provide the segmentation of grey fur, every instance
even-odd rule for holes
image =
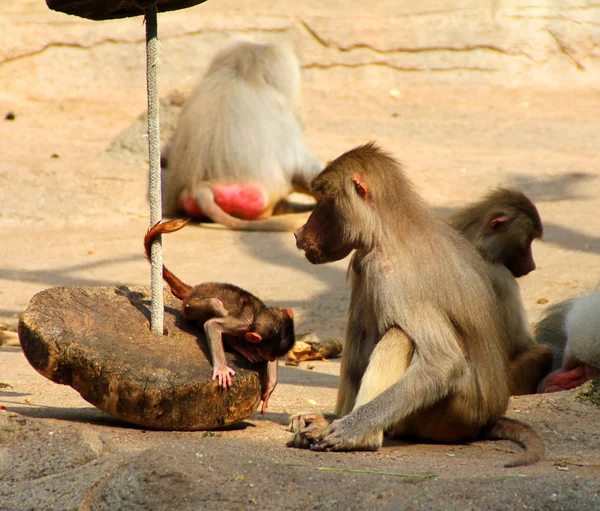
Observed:
[[[289,45],[261,44],[246,40],[235,40],[220,50],[212,60],[206,73],[183,107],[177,128],[169,144],[167,166],[163,173],[163,214],[176,216],[180,197],[191,193],[200,202],[199,194],[208,186],[221,183],[258,183],[265,187],[271,209],[295,188],[307,188],[310,180],[322,167],[305,143],[296,110],[300,86],[300,71],[297,57]]]
[[[562,366],[565,349],[567,342],[567,335],[565,318],[567,313],[571,307],[574,299],[569,299],[548,307],[541,321],[535,326],[534,331],[535,338],[537,342],[548,346],[552,349],[553,355],[553,362],[552,371],[558,369]]]

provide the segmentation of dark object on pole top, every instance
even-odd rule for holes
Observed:
[[[144,9],[155,3],[149,0],[46,0],[48,7],[53,10],[94,20],[102,20],[113,19],[137,16],[144,14]],[[156,5],[159,12],[175,10],[186,8],[205,2],[207,0],[156,0]]]

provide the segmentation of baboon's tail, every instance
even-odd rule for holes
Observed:
[[[545,446],[539,434],[526,424],[503,416],[491,429],[484,433],[483,437],[487,439],[504,439],[513,441],[522,446],[525,450],[523,454],[504,466],[508,468],[533,464],[543,458],[545,450]]]
[[[144,238],[144,244],[146,256],[149,261],[151,260],[151,246],[156,237],[164,233],[169,233],[177,231],[184,227],[189,221],[189,219],[177,219],[172,221],[160,222],[157,223],[149,229]],[[182,300],[189,294],[191,287],[183,282],[173,274],[163,265],[162,273],[164,280],[168,283],[173,295]]]

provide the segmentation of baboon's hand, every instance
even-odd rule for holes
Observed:
[[[227,366],[222,367],[214,367],[213,373],[212,380],[217,382],[219,386],[226,388],[232,386],[232,378],[235,374],[235,371]]]
[[[364,450],[377,450],[381,447],[382,441],[382,432],[378,431],[363,431],[363,428],[358,427],[353,420],[352,416],[347,416],[342,419],[333,421],[329,426],[325,428],[318,435],[312,434],[311,440],[310,449],[314,451],[341,451]]]
[[[335,416],[318,413],[312,413],[298,413],[290,416],[290,423],[289,428],[294,434],[291,439],[287,442],[287,447],[306,448],[310,448],[314,443],[316,438],[320,436],[322,432],[329,424]]]

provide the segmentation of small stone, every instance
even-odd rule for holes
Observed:
[[[17,332],[12,330],[7,327],[7,329],[3,329],[4,324],[0,324],[0,346],[18,347],[20,345]]]

